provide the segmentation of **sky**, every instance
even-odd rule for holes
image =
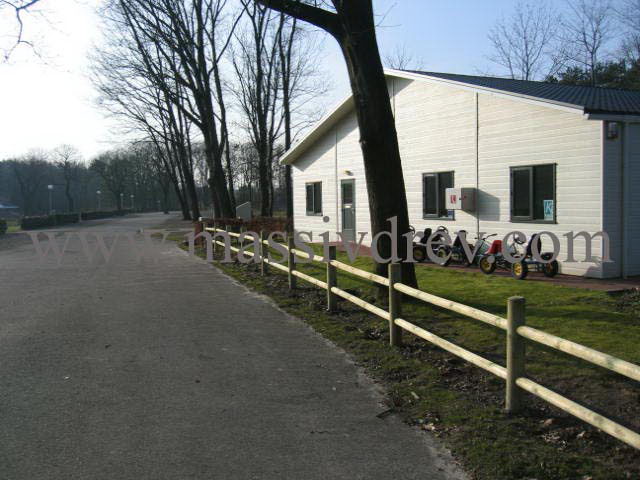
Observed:
[[[21,155],[33,149],[50,150],[61,144],[75,145],[88,160],[100,152],[121,144],[125,138],[118,120],[107,116],[100,107],[90,77],[88,54],[101,41],[100,20],[96,10],[102,0],[42,0],[38,12],[25,16],[25,32],[28,39],[33,40],[36,50],[23,46],[15,51],[9,63],[0,63],[0,159]],[[420,61],[424,70],[458,73],[502,73],[485,58],[491,49],[486,34],[501,16],[508,15],[516,0],[374,0],[378,27],[378,40],[383,56],[397,48],[404,48]],[[320,109],[328,110],[349,93],[348,79],[344,62],[334,40],[327,36],[322,43],[322,69],[330,79],[331,90],[316,100]],[[11,26],[10,18],[0,18],[0,32],[6,33]]]

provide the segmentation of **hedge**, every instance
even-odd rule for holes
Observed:
[[[55,220],[55,216],[32,216],[30,217],[23,217],[21,220],[21,228],[24,230],[36,229],[39,228],[52,227],[56,225]]]
[[[78,213],[68,213],[66,214],[60,214],[41,216],[22,217],[21,222],[21,228],[24,230],[52,227],[68,224],[79,223],[79,217]],[[117,211],[101,211],[83,212],[80,214],[83,220],[93,220],[125,215],[132,212],[129,210],[119,210]]]
[[[0,219],[0,235],[4,235],[7,231],[8,229],[8,225],[5,219]]]
[[[106,211],[98,211],[82,212],[82,220],[93,220],[113,217],[114,216],[123,216],[127,214],[132,213],[132,210],[128,209],[122,209],[124,210]]]

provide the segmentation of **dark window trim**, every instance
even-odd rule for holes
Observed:
[[[557,168],[557,163],[546,163],[542,164],[515,166],[510,167],[510,223],[516,223],[545,224],[557,224]],[[534,201],[534,171],[533,173],[535,167],[541,167],[543,166],[553,166],[553,191],[554,211],[553,220],[535,219],[533,217]],[[530,202],[531,216],[513,216],[513,209],[514,196],[513,183],[513,174],[514,170],[530,170],[530,177],[529,181],[530,185]]]
[[[435,214],[425,214],[425,189],[424,180],[426,176],[435,176],[436,180],[436,209],[438,212],[440,210],[437,202],[439,202],[439,198],[437,194],[439,190],[439,175],[442,174],[450,173],[453,181],[453,185],[455,186],[455,170],[445,170],[447,171],[427,172],[422,174],[422,181],[421,185],[422,195],[422,219],[436,219],[446,221],[455,221],[455,211],[452,211],[452,215],[442,216]]]
[[[322,181],[316,181],[314,182],[305,182],[305,204],[307,201],[307,189],[309,186],[313,186],[312,192],[313,190],[312,209],[313,209],[315,205],[315,186],[318,185],[320,186],[320,209],[319,213],[314,210],[308,210],[309,205],[306,204],[306,216],[322,216],[323,205],[322,198]]]

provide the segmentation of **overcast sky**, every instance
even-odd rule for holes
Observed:
[[[27,37],[34,40],[40,58],[25,46],[16,51],[9,64],[0,64],[0,159],[23,154],[31,149],[51,149],[65,142],[77,146],[88,160],[99,152],[118,144],[122,139],[117,122],[104,116],[96,101],[96,95],[89,80],[87,54],[100,39],[99,22],[96,9],[101,0],[42,0],[40,13],[28,15],[25,19]],[[489,50],[487,32],[501,14],[508,14],[515,0],[376,0],[379,42],[383,53],[402,46],[421,59],[425,70],[461,73],[487,72],[492,69],[485,57]],[[332,79],[332,90],[318,101],[325,108],[329,108],[348,93],[348,84],[343,61],[331,37],[324,41],[323,68]],[[10,18],[0,19],[0,32],[5,32]]]

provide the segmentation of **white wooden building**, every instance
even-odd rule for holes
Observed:
[[[640,251],[636,246],[640,233],[640,92],[449,74],[387,70],[388,85],[395,117],[403,166],[410,220],[417,230],[445,225],[452,234],[464,228],[473,242],[476,232],[497,233],[500,237],[517,229],[528,235],[542,231],[554,232],[561,239],[561,273],[602,278],[640,275]],[[295,230],[314,232],[315,237],[327,230],[333,232],[351,230],[349,212],[355,212],[355,231],[370,232],[370,223],[365,178],[357,124],[352,98],[347,98],[286,153],[282,161],[293,166]],[[585,241],[576,239],[574,252],[577,262],[566,262],[566,233],[584,231],[592,234],[605,230],[610,238],[611,263],[584,262]],[[445,190],[450,187],[476,189],[475,207],[470,210],[446,210]],[[601,259],[604,242],[597,236],[593,245],[593,255]]]

